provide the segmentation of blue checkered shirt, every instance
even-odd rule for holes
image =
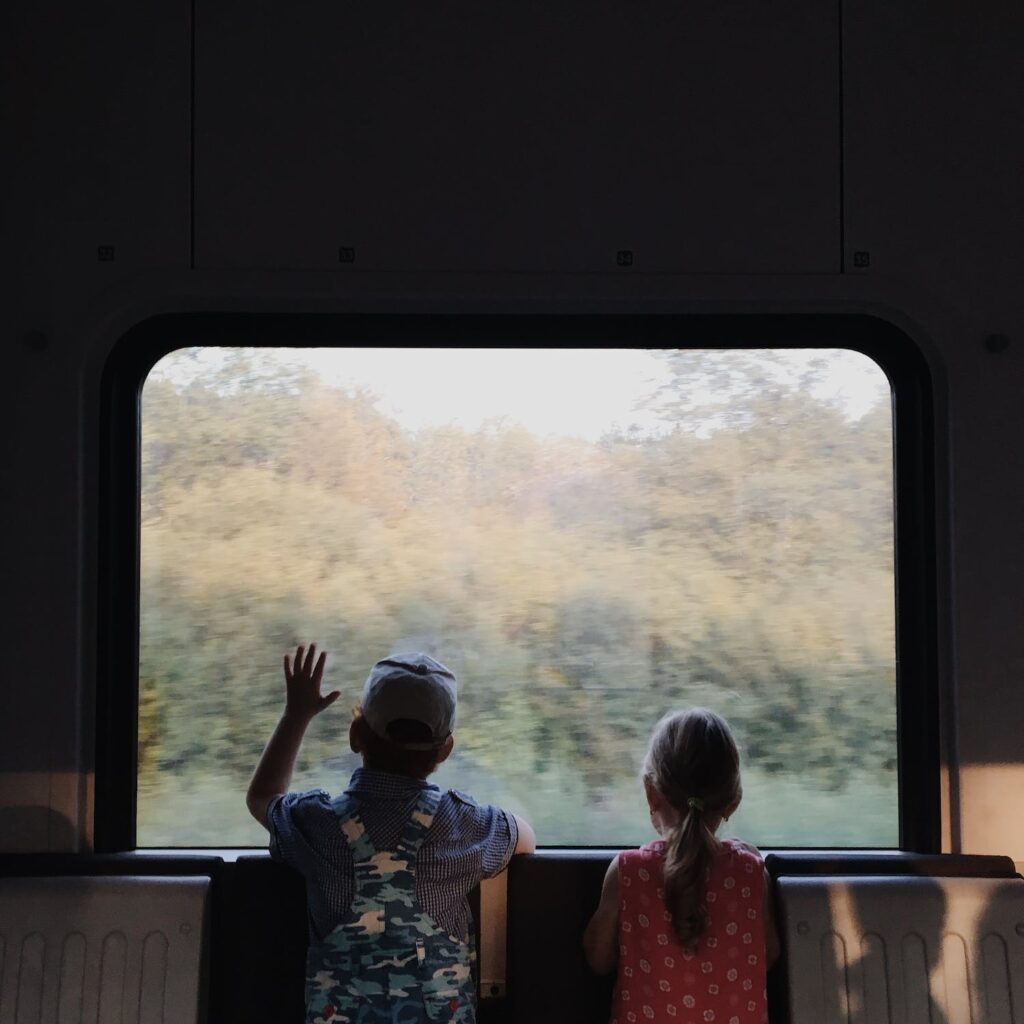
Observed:
[[[450,934],[467,941],[470,928],[470,913],[466,896],[484,878],[495,876],[507,867],[519,837],[514,815],[494,806],[481,805],[454,789],[442,794],[435,818],[416,858],[416,894],[423,908]],[[271,802],[267,812],[271,855],[298,870],[305,877],[311,934],[319,940],[328,936],[348,912],[355,892],[354,871],[350,850],[326,791],[318,790],[281,795]],[[421,790],[438,788],[425,780],[360,768],[353,773],[346,793],[359,801],[359,814],[377,850],[394,850]]]

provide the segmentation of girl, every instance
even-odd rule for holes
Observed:
[[[644,764],[643,782],[654,828],[663,838],[634,851],[623,851],[612,862],[605,877],[600,903],[585,932],[584,947],[590,969],[603,974],[618,969],[611,1024],[654,1021],[678,1024],[767,1024],[766,969],[777,955],[778,947],[771,911],[769,880],[757,850],[738,841],[716,839],[716,829],[736,811],[742,796],[738,751],[726,721],[712,711],[697,708],[664,716],[654,730]]]

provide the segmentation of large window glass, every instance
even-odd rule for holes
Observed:
[[[461,684],[455,752],[435,779],[525,815],[544,845],[627,845],[652,837],[638,776],[649,729],[664,711],[694,703],[714,708],[731,720],[743,753],[745,798],[727,828],[760,845],[896,846],[899,838],[896,719],[892,409],[888,378],[870,358],[844,349],[657,350],[192,348],[173,352],[157,362],[142,391],[138,838],[139,846],[262,846],[266,836],[244,809],[245,784],[283,704],[282,654],[311,639],[328,652],[327,683],[345,696],[310,729],[292,787],[341,790],[357,761],[346,745],[349,714],[372,662],[400,650],[425,650],[452,666]]]

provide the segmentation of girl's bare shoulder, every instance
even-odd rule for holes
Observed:
[[[721,840],[721,845],[730,857],[734,857],[745,862],[763,864],[763,857],[757,847],[752,844],[735,838]]]

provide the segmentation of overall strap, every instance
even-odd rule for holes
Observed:
[[[338,819],[341,831],[349,846],[356,870],[357,882],[360,875],[360,866],[370,864],[377,852],[373,843],[358,812],[358,801],[347,794],[342,794],[331,801],[331,807]]]
[[[442,795],[439,789],[433,786],[421,791],[411,815],[404,828],[398,844],[397,853],[411,865],[433,822]]]

